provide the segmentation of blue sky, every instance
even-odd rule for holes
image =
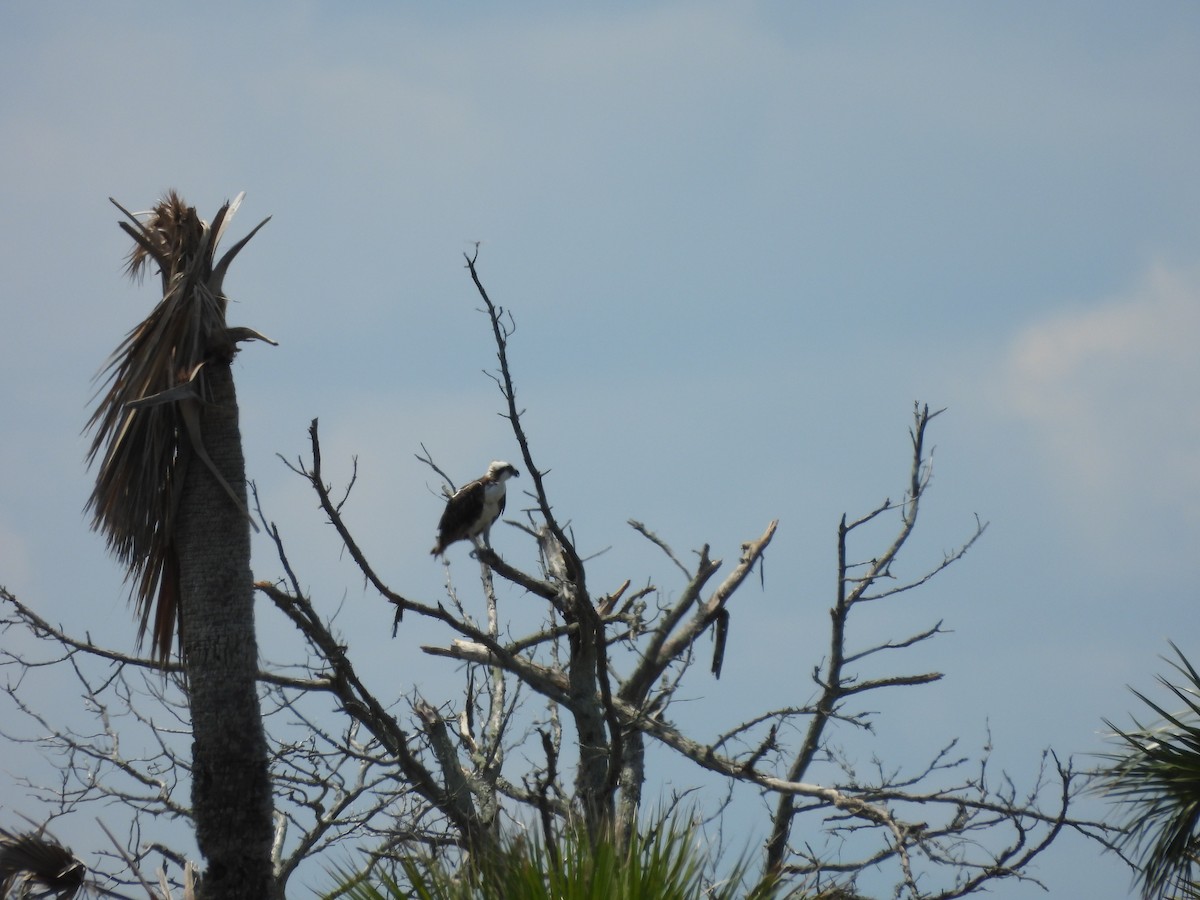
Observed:
[[[2,354],[0,358],[0,582],[48,616],[129,650],[134,642],[121,574],[80,511],[91,487],[83,460],[92,375],[156,297],[121,277],[127,245],[108,197],[140,210],[174,186],[206,216],[239,190],[248,192],[233,233],[273,215],[230,273],[231,320],[270,334],[281,346],[249,345],[236,362],[249,472],[307,568],[301,575],[383,677],[437,696],[447,673],[382,635],[387,612],[361,591],[300,484],[274,456],[305,453],[308,420],[320,416],[328,466],[345,474],[357,454],[360,485],[348,511],[365,547],[398,590],[437,598],[444,574],[427,556],[439,508],[429,471],[413,458],[423,442],[460,482],[497,457],[518,457],[488,377],[493,349],[461,256],[478,242],[486,287],[518,320],[511,351],[530,436],[556,502],[586,551],[605,549],[592,583],[673,576],[624,523],[639,518],[683,553],[706,542],[727,559],[778,516],[764,590],[740,596],[721,685],[695,682],[696,697],[735,709],[769,685],[806,700],[831,598],[835,522],[902,491],[912,401],[949,409],[935,424],[936,478],[911,560],[914,572],[968,535],[977,512],[991,528],[965,560],[887,620],[914,631],[942,618],[953,633],[912,659],[914,668],[941,667],[948,679],[894,707],[895,741],[958,735],[981,744],[987,727],[1014,776],[1031,773],[1043,746],[1081,755],[1103,750],[1102,717],[1122,721],[1134,702],[1125,685],[1149,688],[1170,637],[1192,654],[1200,530],[1200,176],[1200,7],[1187,3],[828,4],[728,3],[435,5],[287,3],[178,5],[123,2],[8,5],[0,16]],[[1067,838],[1038,864],[1052,896],[1129,897],[1123,869]],[[494,539],[520,563],[529,551],[514,532]],[[257,545],[256,576],[278,573],[266,545]],[[993,897],[1041,896],[1034,886],[1004,885]],[[265,651],[283,625],[263,616]],[[0,802],[24,808],[6,784]]]

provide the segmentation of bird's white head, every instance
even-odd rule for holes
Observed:
[[[488,479],[502,483],[511,477],[519,477],[520,474],[518,470],[508,462],[495,460],[490,463],[487,474]]]

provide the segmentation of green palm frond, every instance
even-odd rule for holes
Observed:
[[[396,872],[367,875],[338,874],[339,887],[325,896],[359,900],[396,900],[403,897],[424,900],[625,900],[721,900],[735,897],[768,900],[777,894],[772,888],[760,888],[747,894],[743,882],[746,865],[736,864],[721,885],[708,884],[705,873],[713,862],[694,839],[694,832],[668,822],[648,836],[635,836],[624,850],[611,840],[593,841],[577,830],[567,830],[551,853],[539,840],[511,840],[494,858],[478,860],[456,872],[437,860],[404,859]]]
[[[162,660],[168,659],[178,623],[179,573],[173,538],[187,466],[195,459],[212,469],[238,507],[243,505],[209,460],[200,437],[200,406],[206,399],[204,369],[207,363],[232,360],[238,340],[263,337],[246,329],[228,329],[223,281],[232,259],[269,218],[264,220],[214,264],[217,245],[244,195],[223,205],[210,226],[172,190],[143,219],[112,201],[129,219],[118,224],[136,242],[127,266],[131,277],[141,277],[151,265],[157,266],[162,282],[162,300],[122,341],[100,374],[99,400],[86,428],[94,433],[88,456],[89,465],[100,459],[95,486],[86,506],[93,514],[93,527],[105,535],[109,548],[126,567],[140,621],[139,642],[150,632],[153,652]]]
[[[1189,886],[1200,858],[1200,675],[1175,644],[1171,644],[1180,661],[1171,663],[1185,683],[1181,686],[1160,675],[1159,680],[1184,706],[1174,714],[1135,690],[1134,694],[1159,717],[1162,723],[1150,728],[1134,720],[1135,729],[1125,731],[1105,722],[1126,745],[1121,752],[1107,755],[1112,764],[1100,772],[1100,784],[1105,792],[1130,810],[1122,847],[1138,857],[1144,898],[1168,897],[1173,890],[1185,892],[1180,896],[1195,897],[1196,893]]]

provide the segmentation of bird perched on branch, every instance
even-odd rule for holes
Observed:
[[[490,528],[505,509],[506,499],[505,483],[509,477],[519,477],[519,471],[509,463],[502,461],[492,461],[485,475],[463,486],[449,498],[438,525],[437,541],[431,551],[434,556],[442,555],[449,545],[460,540],[468,539],[475,543],[481,535],[483,546],[490,548]]]

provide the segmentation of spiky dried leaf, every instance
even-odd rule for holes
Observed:
[[[86,865],[76,858],[69,850],[41,831],[36,832],[12,833],[0,828],[0,896],[13,897],[34,896],[31,887],[40,888],[42,897],[48,894],[66,900],[74,898],[84,885],[87,873]]]

